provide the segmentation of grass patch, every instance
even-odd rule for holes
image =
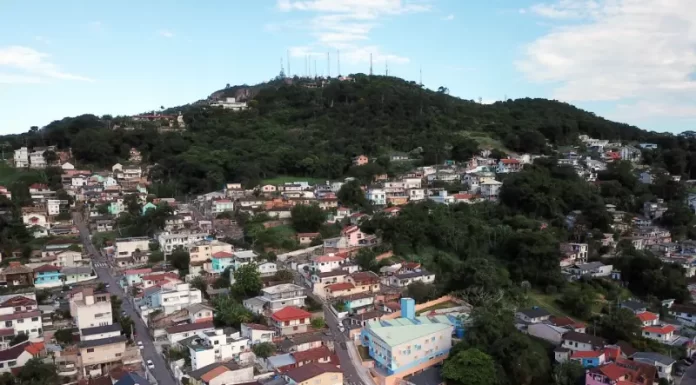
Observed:
[[[459,131],[458,134],[467,138],[475,140],[478,142],[480,147],[484,147],[489,148],[496,149],[507,152],[510,152],[499,140],[491,138],[488,134],[484,132],[470,131]]]
[[[262,180],[262,184],[280,185],[282,184],[296,182],[307,182],[311,185],[315,185],[319,183],[324,183],[327,179],[317,178],[306,177],[284,176],[278,176],[276,177]]]
[[[447,301],[424,309],[417,312],[417,315],[419,315],[440,309],[444,309],[454,307],[460,306],[460,305],[451,301]]]
[[[554,295],[549,295],[545,294],[535,291],[531,291],[529,294],[530,306],[538,306],[543,308],[548,311],[554,315],[559,316],[570,316],[569,314],[561,309],[557,302],[557,299],[560,298],[560,294]]]

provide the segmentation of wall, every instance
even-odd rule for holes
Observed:
[[[437,305],[448,302],[452,302],[460,304],[464,302],[459,299],[448,295],[420,304],[416,304],[415,309],[416,313],[424,309]],[[385,320],[398,318],[401,317],[401,311],[390,313],[383,315],[381,319]]]
[[[277,259],[282,262],[291,257],[301,256],[307,254],[311,256],[312,255],[313,255],[316,250],[320,249],[324,246],[322,245],[317,245],[319,246],[315,246],[294,251],[282,254],[277,255]]]
[[[125,351],[126,342],[122,342],[122,343],[106,345],[105,346],[95,347],[93,352],[88,352],[88,349],[80,349],[81,357],[83,365],[91,365],[99,363],[115,361],[120,360],[120,355],[118,358],[116,354],[122,355]]]

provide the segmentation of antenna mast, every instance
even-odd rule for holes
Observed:
[[[372,57],[372,53],[370,53],[370,62],[369,75],[372,76],[373,74]]]
[[[422,84],[422,65],[419,70],[419,83],[422,87],[423,82]]]
[[[388,62],[385,58],[385,76],[389,76],[389,73]]]
[[[314,63],[314,77],[317,78],[317,61],[315,58]]]
[[[285,77],[284,68],[283,59],[281,56],[280,61],[280,76],[284,78]]]
[[[341,76],[340,63],[340,50],[337,50],[337,68],[339,78]]]
[[[330,52],[327,52],[327,79],[330,78]]]
[[[290,54],[288,49],[286,52],[287,57],[288,73],[288,77],[292,78],[292,76],[290,64]]]

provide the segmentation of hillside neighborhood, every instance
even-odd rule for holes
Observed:
[[[597,174],[628,166],[639,184],[693,182],[643,164],[642,153],[657,149],[657,144],[612,142],[581,135],[575,148],[558,149],[557,155],[521,153],[496,154],[496,149],[480,149],[466,162],[447,160],[439,164],[419,165],[413,154],[393,153],[387,157],[403,171],[323,181],[293,177],[252,186],[236,182],[225,183],[220,189],[195,196],[161,196],[152,191],[151,169],[137,149],[130,148],[128,161],[103,170],[78,167],[69,149],[21,147],[15,150],[12,165],[16,170],[58,168],[61,176],[53,186],[36,182],[28,186],[28,201],[18,208],[21,222],[31,236],[30,246],[3,251],[0,282],[4,290],[0,300],[1,331],[0,372],[15,373],[36,360],[53,363],[64,384],[313,384],[439,385],[452,377],[448,356],[471,335],[481,334],[481,309],[503,298],[470,289],[446,291],[441,271],[434,271],[432,260],[400,254],[382,221],[396,220],[419,204],[456,208],[465,205],[499,205],[511,175],[527,173],[540,160],[571,173],[588,184],[603,184]],[[682,236],[675,237],[660,218],[672,215],[673,207],[660,198],[644,202],[641,212],[628,212],[608,202],[604,207],[608,220],[605,234],[581,234],[589,219],[575,207],[558,221],[573,235],[553,250],[556,268],[569,287],[602,287],[624,293],[617,297],[604,296],[611,313],[594,313],[598,299],[585,299],[583,291],[556,296],[556,287],[531,291],[525,305],[514,307],[510,333],[520,333],[540,342],[558,367],[571,363],[581,370],[585,385],[685,383],[696,347],[696,242]],[[688,297],[662,298],[631,291],[635,274],[611,263],[628,250],[653,254],[658,264],[674,267],[688,284]],[[355,168],[369,168],[377,160],[358,153],[350,160]],[[696,210],[696,194],[689,194],[682,205]],[[550,222],[539,222],[535,231],[550,232]],[[621,329],[624,323],[636,326],[637,336]],[[7,185],[0,190],[8,201],[14,199]],[[220,103],[223,108],[238,110],[233,100]],[[1,213],[10,221],[14,213],[7,209]],[[528,280],[516,289],[529,292]]]

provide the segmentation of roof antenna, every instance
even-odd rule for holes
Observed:
[[[340,64],[340,50],[337,50],[337,63],[338,77],[342,76],[341,75]]]
[[[373,74],[372,57],[372,53],[370,53],[370,62],[369,75],[372,76]]]

